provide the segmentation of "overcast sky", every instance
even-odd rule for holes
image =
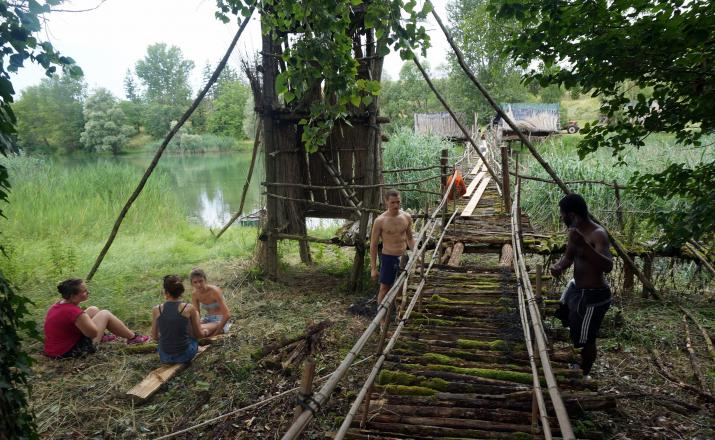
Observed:
[[[213,66],[220,60],[237,29],[237,23],[224,24],[215,18],[216,6],[214,0],[107,0],[94,11],[77,13],[57,12],[50,14],[45,33],[56,49],[65,55],[73,57],[83,69],[89,88],[106,87],[118,97],[124,98],[123,82],[127,69],[133,69],[136,62],[146,54],[146,47],[154,43],[161,42],[181,48],[185,58],[194,61],[195,66],[190,83],[195,91],[201,86],[201,72],[207,61]],[[240,40],[230,62],[233,67],[238,67],[240,58],[259,50],[261,45],[259,20],[255,14]],[[433,70],[445,61],[449,46],[430,14],[430,20],[425,24],[430,34],[433,46],[428,52],[428,59]],[[28,63],[12,80],[17,92],[38,83],[45,74],[42,70]],[[402,62],[397,54],[389,54],[385,62],[385,71],[392,78],[397,78]],[[71,0],[63,3],[62,8],[76,10],[92,8],[102,0]],[[432,0],[437,12],[446,21],[446,0]]]

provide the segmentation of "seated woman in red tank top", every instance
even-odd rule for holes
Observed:
[[[57,288],[62,297],[60,301],[52,305],[47,312],[44,325],[44,354],[49,357],[58,359],[85,356],[96,351],[94,344],[101,341],[107,342],[119,336],[127,339],[127,344],[134,344],[147,342],[150,338],[128,329],[124,323],[107,310],[101,310],[93,305],[85,310],[78,305],[89,298],[89,290],[82,279],[69,279],[58,284]],[[105,330],[109,330],[112,334],[105,335]]]

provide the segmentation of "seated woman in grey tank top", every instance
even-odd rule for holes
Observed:
[[[163,281],[164,293],[166,300],[163,304],[155,306],[152,311],[152,337],[158,341],[158,351],[161,363],[187,363],[195,356],[198,350],[198,339],[201,333],[199,313],[191,304],[183,302],[180,299],[184,291],[184,287],[179,275],[166,275]]]

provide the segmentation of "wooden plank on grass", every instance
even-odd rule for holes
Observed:
[[[150,372],[143,380],[128,391],[127,394],[142,400],[148,399],[150,397],[165,383],[185,368],[187,364],[166,364]],[[209,346],[200,346],[194,359],[203,353]]]
[[[467,205],[461,214],[462,217],[470,216],[476,207],[484,192],[487,186],[491,179],[488,175],[481,182],[478,187],[476,191],[469,201]]]
[[[479,173],[476,176],[470,183],[465,194],[464,194],[463,198],[467,198],[471,197],[472,194],[479,183],[484,177],[487,173],[483,171]]]

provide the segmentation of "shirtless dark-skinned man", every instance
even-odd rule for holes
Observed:
[[[565,252],[562,258],[550,268],[552,276],[558,277],[574,263],[574,281],[570,282],[561,300],[562,305],[560,311],[564,314],[562,318],[570,329],[570,336],[574,347],[581,348],[581,366],[585,379],[590,379],[590,371],[597,357],[596,338],[604,316],[610,306],[612,300],[610,288],[604,275],[612,270],[613,266],[612,256],[609,250],[609,239],[605,230],[590,219],[585,199],[577,194],[570,194],[559,200],[560,218],[568,228],[568,239]]]
[[[374,281],[379,276],[380,286],[378,296],[378,304],[382,303],[384,297],[394,283],[400,268],[400,258],[405,252],[407,248],[414,249],[414,241],[411,215],[401,210],[401,200],[399,191],[391,189],[385,192],[385,203],[387,210],[378,216],[372,227],[370,243],[370,258],[371,276]],[[381,239],[383,245],[380,257],[380,270],[377,269],[378,243]],[[387,316],[381,322],[386,323]]]

